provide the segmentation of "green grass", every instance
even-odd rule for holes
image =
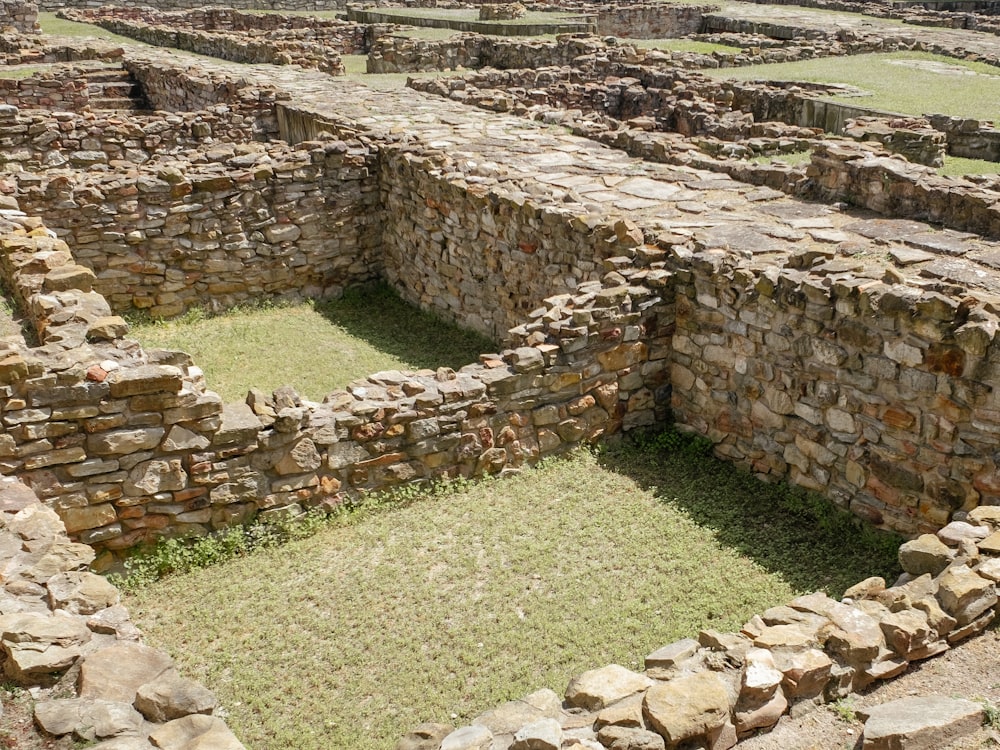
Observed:
[[[737,53],[742,50],[738,47],[686,39],[634,39],[624,38],[619,41],[625,44],[631,44],[641,48],[680,52],[688,52],[709,55],[714,52],[731,53]]]
[[[937,169],[938,174],[945,176],[959,176],[979,174],[995,174],[1000,173],[1000,163],[989,161],[946,155],[945,157],[944,166]]]
[[[776,161],[780,161],[793,166],[810,163],[811,157],[811,151],[807,151],[784,153],[769,155],[765,155],[754,157],[751,161],[757,164],[770,164]]]
[[[423,721],[465,722],[500,703],[546,686],[561,692],[573,674],[612,662],[640,670],[643,655],[675,639],[694,635],[702,628],[736,630],[752,613],[820,587],[838,596],[844,587],[871,574],[894,574],[895,545],[875,552],[852,527],[824,522],[780,485],[763,485],[728,466],[683,449],[672,451],[626,449],[597,456],[584,452],[504,480],[492,480],[430,495],[402,507],[362,513],[307,538],[154,584],[128,595],[125,600],[150,644],[168,649],[186,673],[218,692],[235,733],[254,750],[347,748],[369,750],[392,748],[400,733]]]
[[[28,65],[26,66],[9,66],[0,68],[0,78],[17,80],[27,78],[45,70],[47,66],[36,66]]]
[[[824,58],[797,62],[702,71],[712,76],[745,80],[783,80],[849,84],[870,92],[872,96],[856,97],[832,97],[832,100],[863,107],[916,115],[938,113],[988,120],[1000,120],[1000,69],[992,66],[923,53],[900,52],[896,53]],[[960,67],[978,75],[948,75],[894,64],[906,60],[931,62]]]
[[[84,23],[79,23],[57,18],[55,14],[50,12],[43,12],[38,14],[39,23],[44,34],[71,37],[92,37],[106,40],[121,44],[141,44],[136,41],[110,32],[98,26]]]
[[[147,348],[179,349],[188,352],[205,372],[209,387],[219,393],[226,402],[243,400],[249,387],[259,387],[266,392],[288,383],[302,395],[316,400],[351,381],[380,370],[448,366],[456,368],[477,360],[479,353],[496,349],[494,344],[483,336],[459,328],[409,306],[385,286],[349,289],[342,298],[322,303],[246,308],[210,318],[195,312],[175,321],[135,324],[131,334]]]

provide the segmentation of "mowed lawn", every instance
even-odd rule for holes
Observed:
[[[205,372],[209,388],[219,393],[226,402],[243,401],[251,386],[269,392],[282,385],[293,385],[302,396],[317,400],[353,380],[381,370],[450,367],[456,369],[478,360],[478,354],[496,350],[496,345],[487,338],[444,321],[403,302],[393,291],[383,284],[349,289],[340,299],[324,302],[240,309],[214,317],[194,312],[176,320],[134,325],[130,333],[147,349],[170,349],[188,352]]]
[[[632,448],[596,456],[585,451],[516,476],[422,497],[405,506],[375,511],[324,529],[314,536],[185,575],[168,578],[126,596],[126,602],[150,644],[169,650],[186,674],[203,681],[219,695],[233,729],[250,750],[388,750],[403,731],[428,720],[461,725],[499,703],[548,686],[561,694],[572,675],[612,662],[639,670],[647,652],[703,629],[735,630],[753,613],[820,587],[839,597],[845,587],[871,574],[895,575],[893,547],[876,549],[855,534],[787,506],[788,489],[766,484],[705,457]]]
[[[1000,120],[1000,68],[993,66],[924,53],[899,52],[894,53],[822,58],[804,61],[702,71],[714,77],[744,80],[775,80],[849,84],[869,92],[871,96],[853,97],[830,97],[835,101],[866,107],[914,115],[937,113],[990,120]]]

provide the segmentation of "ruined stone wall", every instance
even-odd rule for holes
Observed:
[[[950,155],[1000,162],[1000,128],[995,127],[992,123],[942,115],[930,115],[929,119],[934,127],[945,133]]]
[[[646,656],[642,673],[612,664],[573,676],[562,695],[547,688],[488,710],[462,727],[427,723],[403,736],[400,747],[415,746],[431,737],[433,747],[507,746],[518,747],[701,747],[728,750],[742,740],[771,729],[786,715],[798,716],[822,703],[840,700],[893,677],[989,628],[996,621],[997,585],[1000,580],[1000,511],[984,506],[939,531],[902,545],[898,554],[906,575],[891,586],[879,576],[852,585],[840,602],[816,591],[752,616],[737,633],[707,629],[659,648]],[[948,741],[973,737],[983,722],[984,707],[975,701],[937,696],[909,696],[856,712],[867,723],[856,747],[900,747],[947,726]],[[913,716],[928,717],[921,727]]]
[[[226,308],[247,300],[336,296],[346,285],[373,280],[380,275],[378,185],[373,153],[359,144],[306,142],[293,150],[282,144],[220,145],[185,154],[182,162],[161,157],[135,168],[130,177],[103,171],[49,170],[43,177],[28,174],[18,184],[17,197],[25,210],[46,213],[48,225],[73,248],[75,259],[95,272],[94,288],[106,297],[117,314],[144,310],[154,317],[173,317],[193,307]]]
[[[0,79],[0,102],[7,105],[27,109],[33,109],[63,111],[80,111],[90,105],[90,94],[87,82],[69,70],[59,75],[43,74],[21,79]]]
[[[140,83],[144,95],[153,109],[174,113],[214,111],[221,105],[241,130],[248,128],[252,133],[252,140],[267,140],[278,137],[279,131],[275,105],[276,93],[274,89],[264,86],[248,86],[247,80],[235,74],[213,71],[185,71],[182,67],[164,65],[164,59],[152,56],[131,55],[122,65]]]
[[[226,0],[225,6],[239,9],[254,10],[290,11],[343,10],[346,6],[345,0]],[[41,0],[36,3],[41,11],[54,11],[64,8],[87,8],[94,9],[109,5],[131,6],[130,2],[110,0]],[[197,0],[143,0],[142,5],[164,10],[189,9],[202,8],[206,4]]]
[[[939,223],[956,230],[972,232],[994,238],[1000,237],[1000,180],[988,177],[972,182],[966,179],[939,176],[931,169],[865,149],[862,144],[822,143],[815,147],[807,174],[810,179],[805,195],[822,200],[841,200],[885,214]]]
[[[62,14],[72,20],[94,23],[116,34],[129,37],[154,46],[173,48],[240,63],[286,65],[294,63],[333,75],[344,74],[341,54],[357,54],[367,51],[376,30],[369,27],[339,21],[318,24],[317,28],[301,29],[297,24],[265,30],[246,30],[246,21],[235,22],[232,17],[225,16],[221,19],[223,31],[209,25],[204,29],[198,26],[200,20],[210,25],[216,18],[210,12],[192,13],[161,13],[148,9],[119,10],[103,8],[98,11],[67,11]],[[237,31],[228,30],[231,26],[241,27]]]
[[[153,115],[133,115],[126,118],[114,112],[49,112],[41,110],[20,111],[13,107],[0,108],[0,163],[17,166],[19,184],[27,186],[33,184],[32,174],[72,166],[79,169],[101,170],[116,161],[140,165],[155,157],[197,148],[212,143],[221,145],[251,141],[257,133],[253,123],[223,104],[210,110],[175,114],[164,117]]]
[[[0,239],[3,276],[34,323],[42,346],[33,348],[7,340],[0,368],[4,404],[0,464],[4,473],[16,474],[58,512],[73,538],[114,551],[162,536],[197,535],[249,519],[261,511],[293,512],[322,503],[334,506],[348,494],[443,476],[475,476],[517,467],[619,431],[657,423],[666,417],[672,297],[662,262],[579,287],[575,294],[549,299],[532,321],[510,335],[510,348],[457,372],[379,373],[326,397],[323,404],[302,404],[289,388],[249,398],[250,405],[222,405],[186,354],[143,351],[122,336],[126,326],[92,288],[93,274],[73,261],[65,244],[46,235],[40,221],[25,216]]]
[[[673,341],[673,409],[677,422],[715,440],[717,453],[760,474],[787,477],[791,482],[822,493],[847,509],[876,523],[913,531],[935,530],[947,522],[951,512],[1000,502],[1000,470],[994,450],[1000,427],[998,392],[988,385],[1000,376],[1000,348],[997,316],[979,307],[970,317],[972,302],[890,283],[856,279],[825,284],[822,277],[792,270],[749,271],[706,256],[697,256],[678,274],[676,332]]]
[[[372,46],[367,64],[368,73],[393,73],[489,67],[518,70],[568,65],[581,56],[599,55],[613,59],[638,61],[643,55],[630,46],[609,46],[597,37],[584,35],[561,38],[558,42],[546,41],[520,41],[476,34],[462,34],[443,40],[425,40],[394,36],[380,37]]]
[[[3,657],[5,681],[31,691],[33,720],[47,736],[61,737],[59,742],[98,741],[123,742],[143,746],[178,747],[193,742],[230,750],[244,750],[226,724],[216,696],[202,685],[179,674],[170,655],[142,644],[142,635],[121,603],[118,590],[106,579],[87,570],[96,555],[90,547],[70,541],[60,517],[23,484],[9,477],[0,478],[0,538],[5,551],[5,607],[0,619],[0,653]]]
[[[597,13],[597,34],[602,35],[610,35],[628,38],[647,39],[678,38],[700,31],[704,14],[719,11],[719,5],[676,5],[668,3],[620,5],[609,7],[601,6]]]
[[[437,172],[448,172],[448,164],[389,150],[383,151],[381,181],[387,222],[382,237],[386,279],[409,301],[500,340],[508,329],[519,324],[550,295],[572,291],[581,282],[599,279],[605,274],[603,260],[615,256],[632,257],[643,240],[642,231],[625,220],[609,226],[591,226],[553,205],[541,206],[494,191],[490,194],[469,189],[465,184],[441,178]]]
[[[26,2],[22,0],[3,0],[0,4],[0,28],[11,28],[22,34],[40,34],[40,28],[37,21],[38,7],[34,2]]]

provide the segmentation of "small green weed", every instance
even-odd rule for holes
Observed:
[[[856,709],[852,695],[837,700],[830,704],[830,708],[839,719],[845,723],[854,724],[857,720]]]
[[[984,714],[983,725],[995,730],[1000,730],[1000,707],[995,704],[988,699],[977,697],[975,700],[983,705]]]

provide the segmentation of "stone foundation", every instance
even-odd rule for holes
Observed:
[[[598,5],[597,18],[597,34],[639,39],[658,39],[683,37],[700,31],[704,14],[717,11],[719,6],[709,5],[678,5],[667,3],[622,5],[610,7]]]

